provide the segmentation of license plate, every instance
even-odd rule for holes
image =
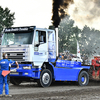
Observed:
[[[11,53],[10,56],[17,56],[17,54],[15,53]]]

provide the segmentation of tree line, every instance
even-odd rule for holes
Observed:
[[[86,25],[82,28],[84,29],[79,29],[78,26],[74,26],[74,22],[75,24],[74,20],[70,19],[70,16],[68,16],[62,20],[58,28],[59,28],[59,52],[62,52],[67,50],[71,52],[72,53],[76,54],[77,50],[77,40],[79,43],[81,54],[87,54],[88,56],[99,55],[100,53],[100,46],[99,48],[100,40],[100,31],[93,28],[91,28]]]

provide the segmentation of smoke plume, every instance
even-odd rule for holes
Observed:
[[[93,28],[100,30],[100,26],[99,28],[100,24],[100,16],[99,18],[100,14],[99,15],[100,11],[100,0],[74,0],[74,4],[70,5],[68,9],[68,13],[71,17],[71,20],[72,18],[75,22],[75,26],[76,25],[80,28],[82,28],[86,25]]]
[[[72,2],[73,4],[73,0],[53,0],[53,9],[52,10],[53,14],[52,18],[53,24],[55,27],[59,27],[58,26],[62,18],[65,18],[63,17],[67,15],[67,11],[68,7]]]
[[[100,9],[100,0],[53,0],[53,6],[52,10],[53,14],[52,18],[53,24],[55,27],[59,27],[58,26],[61,20],[62,19],[67,15],[69,15],[71,19],[73,19],[75,22],[75,26],[76,24],[79,28],[83,29],[82,28],[86,25],[93,28],[100,30],[100,21],[99,23],[100,19],[99,15]]]

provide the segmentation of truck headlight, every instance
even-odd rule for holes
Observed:
[[[31,69],[31,66],[23,66],[23,69]]]

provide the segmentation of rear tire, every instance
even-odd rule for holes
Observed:
[[[13,85],[17,85],[21,84],[22,80],[18,79],[20,78],[15,78],[11,77],[10,80],[10,81]]]
[[[40,79],[37,81],[38,85],[38,86],[47,87],[49,87],[51,85],[52,81],[52,74],[50,70],[46,69],[45,69],[41,72]]]
[[[83,71],[79,74],[78,83],[80,86],[84,86],[88,85],[89,81],[89,76],[87,72],[85,71]]]

